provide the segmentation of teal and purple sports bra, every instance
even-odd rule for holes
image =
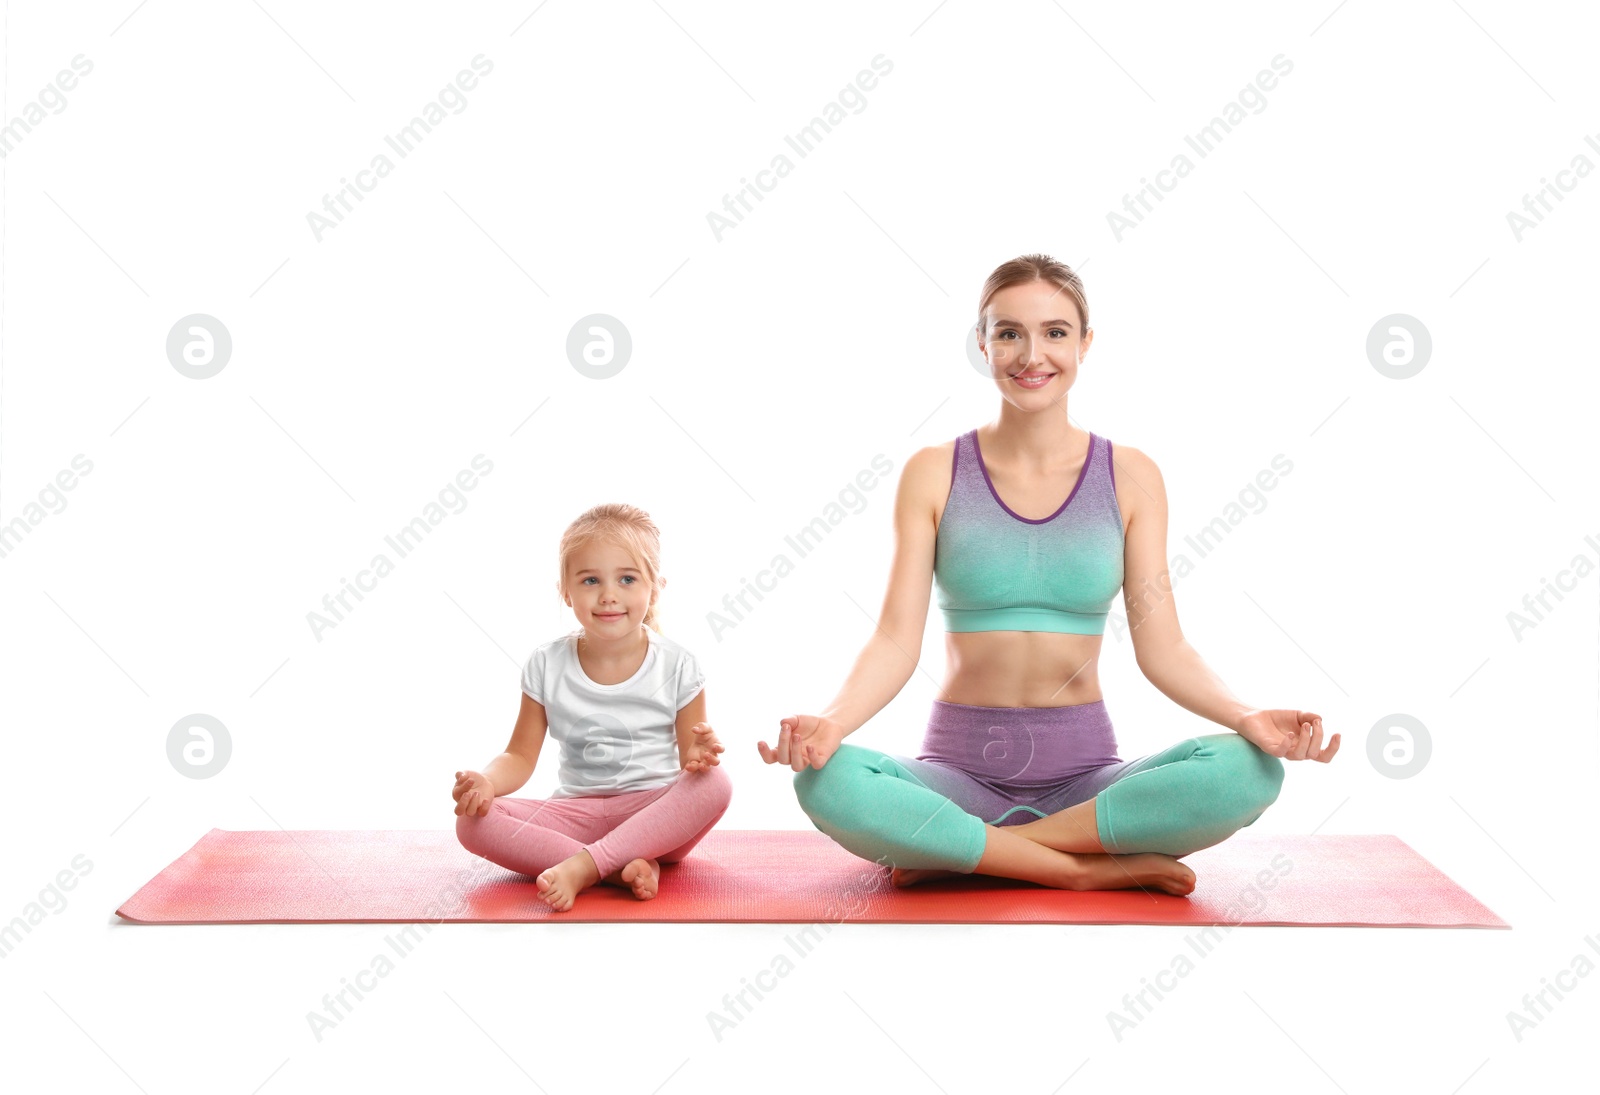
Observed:
[[[934,572],[938,604],[949,632],[1012,631],[1102,634],[1111,602],[1122,585],[1124,537],[1121,512],[1116,498],[1111,442],[1090,432],[1090,449],[1074,488],[1054,514],[1038,520],[1017,516],[1000,498],[991,481],[974,430],[955,439],[951,491],[937,530]]]

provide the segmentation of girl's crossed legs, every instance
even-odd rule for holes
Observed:
[[[1077,888],[1117,888],[1183,872],[1192,888],[1192,872],[1168,860],[1217,843],[1257,819],[1276,798],[1283,779],[1283,763],[1235,733],[1196,736],[1137,760],[1121,760],[1103,701],[1057,708],[990,708],[936,702],[920,754],[914,759],[843,744],[821,769],[805,769],[795,775],[796,796],[815,826],[854,854],[902,869],[983,872],[1059,885],[1063,875],[1083,883]],[[1070,864],[1053,848],[1074,851]],[[1189,892],[1181,886],[1159,885],[1170,892]],[[1022,835],[1003,830],[1027,825]]]
[[[544,799],[495,797],[486,816],[462,816],[457,819],[457,837],[467,850],[503,867],[536,877],[587,849],[601,880],[620,881],[621,870],[636,858],[671,863],[681,860],[721,818],[731,799],[731,779],[719,765],[699,772],[681,772],[671,783],[656,789],[605,796],[586,796]]]

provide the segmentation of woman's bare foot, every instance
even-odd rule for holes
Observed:
[[[985,826],[985,847],[974,873],[1020,880],[1054,888],[1073,890],[1111,890],[1132,888],[1159,891],[1186,897],[1195,887],[1195,872],[1172,856],[1154,852],[1123,854],[1060,851],[1003,827]]]
[[[658,860],[640,857],[632,860],[622,868],[604,880],[608,883],[632,890],[634,896],[640,900],[649,900],[656,896],[658,891],[660,869]]]
[[[1121,855],[1081,853],[1058,853],[1072,861],[1058,888],[1078,890],[1137,888],[1158,890],[1183,897],[1193,891],[1196,880],[1193,870],[1172,857],[1157,853],[1137,853]],[[967,877],[958,872],[934,869],[896,869],[891,870],[891,882],[895,887],[905,888],[922,882],[948,878]]]
[[[1062,853],[1077,862],[1069,871],[1063,888],[1077,890],[1116,889],[1135,888],[1160,891],[1179,896],[1186,896],[1195,889],[1196,876],[1193,870],[1172,856],[1152,852],[1115,855],[1084,853]]]
[[[578,893],[599,881],[598,870],[586,848],[538,875],[536,881],[539,896],[557,912],[565,912],[572,908]]]
[[[909,869],[893,868],[891,872],[891,885],[902,888],[926,881],[930,881],[944,878],[961,877],[960,873],[941,869]]]

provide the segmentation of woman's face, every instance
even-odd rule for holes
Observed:
[[[1093,337],[1081,327],[1075,302],[1069,294],[1045,282],[1037,281],[1000,290],[990,301],[980,342],[993,378],[1003,397],[1020,410],[1032,411],[1063,402]]]
[[[580,548],[570,558],[564,582],[564,593],[579,623],[598,638],[621,637],[642,624],[652,598],[652,588],[627,551],[619,545],[600,541]]]

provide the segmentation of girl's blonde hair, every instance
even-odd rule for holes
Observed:
[[[979,316],[975,329],[983,337],[988,319],[987,308],[997,293],[1009,287],[1040,281],[1053,285],[1072,299],[1078,310],[1081,325],[1080,338],[1089,327],[1089,313],[1081,277],[1069,267],[1047,255],[1035,253],[1021,256],[999,265],[987,278],[980,295]]]
[[[620,547],[629,554],[652,588],[651,600],[643,623],[661,634],[657,599],[660,591],[660,531],[647,513],[638,507],[623,503],[608,503],[592,507],[572,522],[562,535],[559,550],[558,596],[564,588],[569,563],[573,555],[592,543],[609,543]]]

